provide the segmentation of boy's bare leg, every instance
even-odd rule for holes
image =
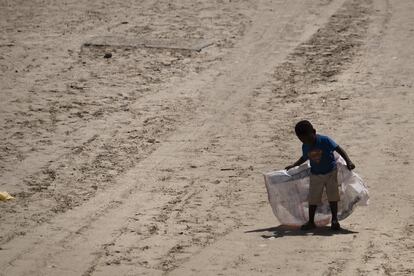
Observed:
[[[338,202],[336,201],[331,201],[329,202],[332,215],[331,229],[334,230],[340,230],[340,225],[338,221],[337,215],[338,209]]]
[[[305,224],[301,226],[301,230],[309,230],[315,228],[316,226],[314,222],[315,213],[317,208],[317,205],[309,205],[309,221]]]

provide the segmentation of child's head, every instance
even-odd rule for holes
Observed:
[[[303,121],[298,122],[295,127],[295,132],[298,138],[302,143],[311,145],[315,143],[316,137],[316,130],[315,130],[310,122],[306,120],[301,120]]]

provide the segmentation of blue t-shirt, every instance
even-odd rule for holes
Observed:
[[[316,143],[312,146],[305,144],[302,145],[302,149],[304,161],[310,159],[311,173],[316,174],[326,174],[332,171],[336,168],[336,163],[335,158],[333,152],[338,145],[332,139],[327,136],[316,134]]]

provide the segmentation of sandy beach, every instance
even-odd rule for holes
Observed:
[[[0,202],[0,275],[373,275],[414,275],[414,154],[414,5],[414,1],[366,0],[171,0],[116,1],[112,0],[18,1],[0,0],[0,191],[8,191],[15,199]],[[337,233],[324,228],[308,233],[280,225],[270,208],[262,173],[282,169],[301,156],[301,144],[294,134],[294,124],[301,119],[310,119],[319,133],[333,137],[349,154],[370,192],[370,206],[357,208],[351,216],[341,222],[343,230]]]

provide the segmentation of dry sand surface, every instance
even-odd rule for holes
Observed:
[[[17,198],[0,204],[0,275],[414,275],[414,269],[414,142],[414,0],[154,0],[150,1],[76,0],[55,1],[45,0],[0,0],[0,191],[7,191]],[[320,132],[331,136],[347,150],[370,189],[370,206],[358,209],[341,224],[345,229],[337,234],[322,228],[308,234],[281,226],[271,212],[261,172],[283,168],[300,156],[300,144],[293,132],[294,123],[303,118],[309,118]]]

